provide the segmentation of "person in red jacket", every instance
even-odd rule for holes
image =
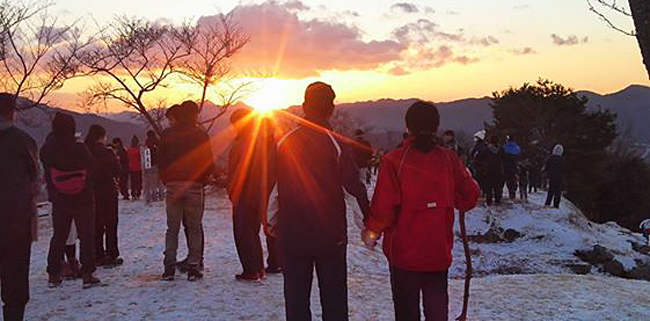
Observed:
[[[129,173],[131,180],[131,195],[134,200],[138,200],[140,198],[142,190],[142,178],[143,180],[141,160],[140,142],[137,136],[133,135],[131,143],[131,147],[127,150],[129,161]]]
[[[374,247],[379,237],[383,234],[383,248],[389,262],[396,320],[420,320],[420,302],[421,292],[426,320],[447,320],[448,309],[447,276],[452,260],[454,210],[467,211],[475,207],[479,196],[479,187],[456,154],[447,148],[437,145],[435,135],[439,125],[439,113],[434,104],[420,101],[413,104],[406,113],[406,123],[409,134],[402,147],[388,154],[381,166],[375,193],[371,205],[371,213],[362,236],[365,245],[370,248]]]

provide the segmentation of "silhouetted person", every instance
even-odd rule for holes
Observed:
[[[354,156],[355,162],[357,166],[360,171],[362,181],[369,185],[370,184],[371,174],[370,169],[373,155],[373,151],[372,146],[370,142],[364,138],[364,131],[358,128],[355,132],[355,142],[352,146],[354,152]]]
[[[131,140],[131,147],[127,151],[129,162],[129,170],[130,182],[131,196],[134,200],[138,200],[140,198],[142,191],[143,176],[142,170],[141,153],[140,142],[137,136],[134,135]]]
[[[456,140],[455,133],[453,130],[446,130],[443,135],[443,142],[444,146],[454,152],[457,156],[462,157],[464,153],[463,149],[460,147]]]
[[[391,281],[396,320],[420,320],[421,298],[427,321],[448,321],[448,270],[452,262],[452,249],[454,242],[454,209],[467,212],[476,206],[480,192],[478,185],[457,155],[450,149],[437,146],[435,134],[439,125],[439,112],[433,104],[421,101],[413,104],[406,113],[406,124],[411,136],[401,148],[390,153],[382,165],[372,204],[371,216],[362,235],[366,247],[373,248],[380,236],[384,234],[384,250],[390,265]]]
[[[232,114],[230,121],[237,134],[229,154],[228,188],[230,199],[233,205],[233,222],[235,245],[244,271],[235,278],[245,281],[254,281],[264,278],[266,272],[279,273],[281,272],[275,249],[274,238],[270,237],[267,241],[269,252],[269,267],[265,270],[263,260],[263,250],[259,235],[267,207],[270,190],[275,180],[271,177],[275,156],[275,147],[269,121],[255,114],[249,109],[239,109]]]
[[[284,273],[284,288],[286,315],[288,321],[298,320],[303,321],[311,320],[310,299],[314,268],[318,276],[324,320],[348,321],[347,280],[347,225],[344,189],[354,196],[366,217],[370,211],[365,186],[359,179],[359,173],[348,145],[337,139],[328,121],[334,112],[335,93],[329,85],[318,81],[308,86],[303,105],[306,119],[298,128],[283,137],[278,143],[277,187],[279,208],[278,217],[278,241]]]
[[[118,161],[120,165],[120,171],[118,179],[119,190],[124,200],[130,200],[129,189],[129,159],[127,151],[121,139],[119,138],[114,138],[112,142],[113,144],[113,148],[117,157]]]
[[[25,307],[29,300],[29,276],[31,249],[31,241],[37,237],[34,227],[37,219],[35,201],[37,174],[37,150],[36,143],[28,134],[14,126],[16,106],[15,96],[7,93],[0,93],[0,155],[0,205],[0,271],[0,287],[3,306],[3,320],[10,321],[20,321],[24,319]]]
[[[61,272],[61,261],[72,222],[74,222],[81,243],[80,260],[82,265],[81,270],[84,287],[90,287],[100,283],[100,280],[94,277],[95,265],[95,219],[94,196],[91,176],[94,160],[86,146],[75,138],[76,126],[74,118],[67,114],[57,112],[52,121],[52,133],[42,148],[40,153],[43,166],[53,208],[53,232],[48,255],[48,265],[49,283],[52,288],[58,286],[62,283]]]
[[[515,141],[513,136],[509,135],[506,143],[502,148],[503,157],[504,177],[508,190],[510,199],[513,200],[516,198],[516,193],[518,188],[519,162],[519,157],[521,150],[517,143]]]
[[[176,120],[173,126],[165,130],[161,136],[159,148],[158,168],[162,182],[166,185],[166,197],[167,229],[166,236],[163,280],[173,280],[175,275],[177,260],[178,236],[181,224],[185,225],[189,253],[187,261],[188,269],[188,280],[194,281],[204,277],[200,271],[203,242],[202,224],[204,209],[204,187],[209,181],[210,177],[214,172],[214,160],[210,138],[206,132],[197,125],[198,117],[198,106],[192,102],[186,102],[179,106],[175,113]]]
[[[469,154],[469,167],[476,181],[478,182],[483,194],[487,194],[489,187],[487,176],[488,174],[488,165],[485,159],[481,158],[488,147],[485,138],[485,131],[478,131],[474,136],[475,143]]]
[[[85,139],[85,143],[93,156],[95,161],[92,170],[91,177],[95,200],[95,254],[98,265],[103,266],[115,266],[123,264],[123,259],[119,257],[120,255],[118,244],[118,190],[117,181],[121,171],[121,167],[113,150],[109,148],[105,145],[106,139],[106,132],[105,128],[99,125],[92,125]]]
[[[532,164],[529,170],[529,193],[537,193],[539,188],[541,188],[542,180],[542,175],[540,166],[536,162]]]
[[[147,137],[145,143],[142,157],[143,161],[144,191],[144,195],[146,203],[162,200],[162,194],[163,192],[159,177],[157,168],[158,158],[158,152],[159,140],[155,132],[150,129],[147,133]]]
[[[564,147],[558,144],[554,147],[552,155],[547,160],[544,170],[549,180],[549,189],[546,202],[546,206],[551,206],[551,203],[555,208],[559,208],[562,196],[562,192],[564,191],[567,171],[567,166],[563,157],[564,151]]]
[[[486,200],[488,206],[494,204],[499,205],[501,204],[503,189],[504,166],[503,161],[503,154],[499,145],[499,137],[493,134],[489,139],[489,145],[478,156],[478,162],[483,164],[485,168],[485,172]]]

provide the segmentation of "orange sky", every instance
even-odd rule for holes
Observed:
[[[303,89],[312,81],[321,80],[331,83],[338,93],[338,103],[385,98],[420,98],[436,101],[445,101],[490,95],[493,91],[534,81],[541,76],[577,89],[606,93],[617,91],[631,84],[648,84],[648,78],[643,66],[635,39],[610,30],[587,10],[586,3],[580,0],[568,1],[561,0],[527,1],[504,0],[497,3],[474,0],[460,1],[439,1],[433,6],[430,1],[398,2],[389,1],[355,2],[334,0],[326,2],[312,1],[269,2],[251,1],[239,5],[234,1],[221,2],[222,7],[208,6],[208,0],[187,0],[182,8],[166,3],[156,10],[145,10],[147,0],[132,5],[132,13],[154,19],[181,20],[185,17],[192,17],[199,22],[210,19],[210,14],[233,11],[237,20],[251,37],[251,42],[238,57],[235,66],[237,71],[253,69],[267,71],[275,75],[272,79],[259,81],[243,101],[261,108],[278,108],[300,103]],[[79,0],[60,0],[56,5],[70,15],[92,14],[97,21],[110,20],[113,14],[118,14],[127,1],[119,0],[111,2],[110,8],[95,4],[85,12],[74,6]],[[90,79],[78,79],[70,82],[50,100],[69,109],[79,104],[76,93],[88,87]],[[172,89],[158,91],[155,98],[164,97],[170,102],[199,96],[198,90],[186,84],[172,83]],[[620,20],[624,27],[632,24],[628,21]],[[110,110],[121,110],[121,106],[113,105]]]

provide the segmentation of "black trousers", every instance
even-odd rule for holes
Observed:
[[[417,272],[402,270],[395,267],[391,267],[391,281],[396,321],[419,321],[421,317],[420,308],[421,297],[423,302],[425,319],[428,321],[448,321],[448,272]]]
[[[552,203],[555,208],[559,208],[564,187],[563,181],[561,180],[550,180],[549,183],[549,188],[546,203],[547,206],[550,206]]]
[[[511,175],[506,179],[506,183],[508,191],[509,199],[512,200],[516,199],[518,187],[518,179],[516,175]]]
[[[10,224],[2,221],[0,229],[0,243],[0,279],[1,295],[3,304],[3,320],[8,321],[22,321],[24,317],[25,307],[29,299],[29,274],[31,250],[31,223],[29,219],[23,222]]]
[[[485,184],[487,188],[486,195],[486,200],[488,205],[492,205],[494,201],[498,206],[501,202],[503,193],[503,188],[504,184],[502,180],[498,179],[487,179]]]
[[[96,215],[95,222],[95,254],[97,258],[105,258],[114,259],[120,256],[118,245],[118,192],[110,190],[105,191],[97,190],[95,193],[95,211]]]
[[[131,196],[135,198],[139,198],[141,195],[142,191],[143,175],[142,171],[139,171],[135,172],[131,172],[129,173],[130,177],[131,187]]]
[[[314,272],[315,267],[318,280],[323,316],[322,321],[343,321],[348,320],[347,271],[347,264],[346,259],[347,249],[344,244],[331,255],[315,256],[304,256],[286,255],[284,250],[282,256],[282,264],[284,276],[284,290],[286,317],[286,321],[310,321],[312,317],[310,307],[310,298]]]
[[[264,268],[263,257],[263,251],[260,237],[260,233],[262,222],[262,205],[254,201],[241,201],[237,204],[233,205],[233,228],[235,243],[240,261],[242,265],[244,273],[256,273],[260,271]]]
[[[266,238],[268,253],[267,262],[267,266],[271,268],[276,268],[281,267],[280,252],[279,254],[277,243],[277,239],[273,237],[267,235]]]
[[[129,194],[129,187],[128,189],[129,183],[129,172],[125,171],[120,173],[118,182],[120,191],[121,194],[124,199],[128,199],[130,197]]]
[[[55,204],[53,206],[53,235],[50,242],[50,246],[48,254],[48,262],[47,273],[54,275],[61,275],[61,259],[64,254],[66,243],[72,222],[74,222],[80,242],[80,261],[82,265],[81,273],[93,273],[95,270],[95,218],[94,207],[91,205],[87,205],[71,207],[65,207]]]

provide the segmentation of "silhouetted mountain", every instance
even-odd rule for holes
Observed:
[[[145,127],[134,123],[116,121],[111,119],[93,114],[84,114],[51,107],[44,105],[39,106],[19,113],[16,124],[32,136],[40,146],[44,143],[45,139],[51,130],[51,120],[56,112],[60,110],[74,117],[77,125],[77,132],[81,134],[83,138],[92,124],[99,124],[106,128],[109,140],[115,137],[119,137],[123,140],[125,144],[129,144],[132,136],[137,135],[142,141],[145,135]]]
[[[336,109],[352,118],[354,123],[365,129],[372,143],[379,148],[392,148],[400,142],[402,134],[405,130],[404,117],[406,110],[416,99],[405,99],[401,100],[387,99],[380,100],[340,104]],[[634,85],[615,93],[602,95],[587,91],[581,91],[577,93],[590,99],[589,106],[593,108],[600,108],[609,109],[618,114],[619,131],[629,127],[634,140],[644,143],[650,143],[650,126],[645,125],[650,123],[650,87]],[[471,135],[484,127],[484,124],[492,121],[492,111],[489,97],[458,100],[451,102],[437,103],[441,116],[441,130],[452,129],[456,131],[460,139],[471,143]],[[214,135],[221,133],[220,137],[225,137],[223,145],[227,145],[232,134],[227,131],[230,114],[238,108],[246,105],[240,104],[229,110],[222,118],[218,119],[210,132]],[[112,119],[129,122],[136,122],[130,111],[116,114],[106,115]],[[218,110],[217,106],[208,102],[202,117],[206,119],[215,115]]]
[[[582,95],[588,98],[590,108],[597,108],[608,109],[616,113],[618,117],[619,132],[622,133],[628,130],[634,139],[641,143],[650,143],[650,112],[650,87],[638,85],[632,85],[620,91],[605,95],[601,95],[587,91],[578,92]]]

